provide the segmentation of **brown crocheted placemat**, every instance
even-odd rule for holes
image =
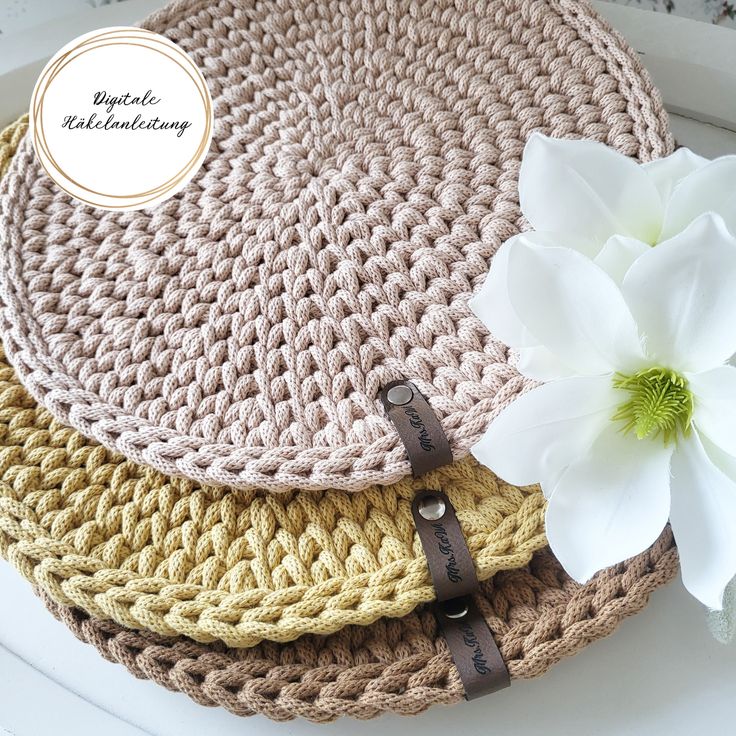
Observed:
[[[383,619],[367,627],[349,627],[330,637],[307,636],[286,645],[264,644],[246,651],[196,643],[183,637],[175,639],[125,629],[111,622],[95,620],[79,610],[58,605],[44,596],[45,605],[80,639],[95,646],[107,660],[124,664],[136,677],[152,680],[174,691],[183,692],[200,704],[224,707],[238,715],[263,714],[278,721],[299,717],[322,722],[345,716],[369,719],[387,711],[412,716],[435,704],[459,702],[463,697],[462,685],[432,613],[422,609],[400,620]],[[562,658],[572,655],[594,641],[612,633],[624,618],[643,609],[652,591],[672,579],[678,570],[677,555],[669,528],[651,549],[624,563],[603,571],[582,587],[568,578],[548,549],[536,553],[528,568],[500,573],[485,583],[476,599],[496,639],[512,679],[537,677]]]
[[[142,24],[180,44],[202,69],[214,101],[215,133],[209,156],[195,180],[177,196],[148,211],[111,213],[78,204],[48,180],[26,136],[0,192],[0,323],[9,357],[31,394],[62,423],[135,461],[172,475],[235,488],[355,490],[395,482],[411,472],[404,449],[378,401],[379,389],[393,379],[411,379],[428,398],[450,441],[456,459],[464,456],[499,410],[525,387],[502,345],[491,338],[466,304],[485,277],[493,252],[523,226],[516,191],[523,144],[533,131],[602,141],[646,161],[672,150],[666,112],[635,54],[583,0],[265,0],[177,0]]]

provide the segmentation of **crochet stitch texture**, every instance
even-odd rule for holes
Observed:
[[[285,642],[306,632],[331,633],[349,624],[368,624],[382,616],[401,616],[435,597],[411,514],[411,500],[419,487],[445,490],[455,505],[481,580],[499,570],[523,566],[544,543],[542,494],[536,489],[518,489],[507,485],[470,459],[433,473],[420,482],[405,479],[396,485],[355,494],[340,492],[295,492],[275,497],[267,493],[205,487],[139,467],[58,423],[26,393],[5,358],[0,344],[0,552],[52,600],[80,607],[95,617],[166,634],[185,633],[197,640],[221,639],[234,646],[250,646],[265,638]],[[0,133],[0,177],[4,174],[29,124],[26,115]]]
[[[114,213],[85,207],[57,188],[45,175],[26,136],[0,190],[0,324],[7,353],[29,392],[61,422],[139,464],[202,483],[276,491],[339,489],[354,491],[397,481],[411,472],[403,446],[377,399],[382,385],[408,377],[427,397],[448,435],[456,460],[464,456],[498,411],[528,385],[510,364],[507,348],[490,337],[466,306],[500,244],[524,227],[516,191],[523,144],[533,131],[602,141],[644,161],[666,154],[673,148],[663,105],[633,51],[582,0],[267,0],[177,0],[142,24],[178,43],[202,69],[215,105],[214,141],[201,172],[180,194],[148,211]]]
[[[259,713],[278,721],[301,717],[323,723],[344,715],[367,720],[388,711],[412,716],[436,704],[452,704],[463,700],[463,686],[432,613],[423,609],[397,620],[385,618],[367,627],[349,627],[329,637],[306,636],[291,644],[262,644],[252,649],[230,650],[219,645],[201,645],[182,637],[175,639],[124,629],[111,622],[92,619],[77,609],[60,606],[44,596],[47,606],[78,638],[95,646],[107,660],[121,663],[137,677],[150,679],[171,690],[183,692],[202,705],[219,705],[242,717]],[[589,644],[612,633],[626,617],[643,610],[652,591],[674,578],[678,569],[677,554],[669,527],[653,547],[629,561],[603,571],[583,586],[570,579],[547,548],[535,554],[528,568],[500,573],[482,585],[476,600],[489,624],[513,680],[540,676],[559,660],[574,655]]]
[[[252,646],[263,639],[284,642],[306,633],[329,634],[351,624],[368,625],[383,616],[401,617],[435,596],[411,512],[411,500],[419,488],[442,489],[453,502],[481,580],[501,570],[523,566],[545,542],[543,527],[544,502],[540,490],[510,487],[470,459],[427,475],[421,482],[407,479],[388,487],[369,489],[358,495],[337,491],[279,494],[202,486],[190,481],[169,478],[117,456],[56,421],[23,390],[0,349],[0,553],[55,601],[80,607],[97,619],[111,619],[127,627],[169,635],[184,634],[199,641],[221,640],[235,647]]]

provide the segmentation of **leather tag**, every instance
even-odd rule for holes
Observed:
[[[463,683],[466,699],[470,700],[509,686],[510,680],[508,671],[490,630],[473,600],[472,595],[480,587],[473,562],[454,509],[447,495],[440,491],[423,490],[415,495],[412,506],[413,517],[426,557],[437,599],[433,609]],[[453,461],[452,452],[441,425],[425,398],[411,381],[393,381],[381,391],[381,400],[406,449],[415,478]]]
[[[445,638],[464,687],[466,700],[472,700],[510,686],[510,677],[504,661],[487,624],[471,597],[469,596],[441,603],[434,604],[434,612]]]
[[[393,381],[386,385],[381,392],[381,399],[389,418],[394,425],[406,449],[414,478],[418,477],[439,467],[452,463],[452,453],[446,436],[437,418],[425,398],[411,381]]]
[[[474,565],[454,509],[447,495],[442,492],[425,490],[417,493],[413,500],[412,507],[413,518],[426,556],[431,577],[438,601],[445,601],[476,592],[479,584]]]

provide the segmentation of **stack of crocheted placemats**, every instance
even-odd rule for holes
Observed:
[[[530,132],[597,139],[646,161],[673,147],[662,105],[634,52],[579,0],[488,0],[484,2],[214,2],[177,0],[142,23],[180,44],[202,68],[214,100],[216,126],[212,149],[199,176],[180,194],[152,210],[124,214],[99,211],[74,202],[43,175],[22,121],[0,136],[0,169],[8,169],[0,190],[0,293],[2,338],[13,367],[0,356],[0,552],[39,589],[49,608],[80,637],[132,672],[236,713],[327,721],[344,714],[366,719],[387,711],[408,714],[463,699],[462,683],[427,603],[435,597],[409,506],[418,488],[443,490],[455,508],[482,584],[476,599],[513,678],[532,677],[612,630],[676,572],[677,556],[668,531],[652,549],[580,586],[570,580],[544,546],[542,493],[508,486],[464,455],[496,413],[526,387],[505,347],[490,337],[466,307],[499,244],[523,227],[516,188],[521,150]],[[377,397],[383,384],[410,378],[427,397],[449,439],[457,462],[413,481],[404,450]]]
[[[411,715],[437,704],[461,701],[463,688],[433,614],[422,606],[401,618],[377,618],[367,625],[345,625],[330,636],[305,635],[290,643],[266,641],[251,647],[228,648],[224,643],[202,644],[187,636],[167,637],[153,632],[185,630],[198,639],[211,639],[213,628],[170,608],[171,600],[187,605],[177,594],[188,590],[191,600],[219,614],[221,600],[271,602],[250,608],[262,618],[271,613],[270,626],[254,635],[253,620],[240,609],[240,623],[225,621],[221,641],[238,636],[251,643],[262,637],[288,641],[298,633],[276,604],[281,593],[249,590],[224,596],[213,583],[207,594],[194,582],[207,564],[222,566],[255,535],[252,519],[267,517],[270,543],[262,536],[253,548],[276,547],[284,569],[300,566],[300,547],[314,560],[309,534],[296,541],[286,528],[274,529],[276,518],[298,517],[303,505],[339,498],[346,512],[356,500],[367,510],[369,499],[343,492],[294,493],[292,498],[256,494],[235,514],[238,492],[199,487],[133,465],[58,424],[28,396],[7,364],[0,363],[0,552],[36,585],[49,609],[81,639],[94,645],[106,658],[124,664],[132,673],[185,693],[204,705],[221,705],[239,715],[261,713],[280,721],[298,716],[324,722],[345,714],[366,719],[387,711]],[[539,491],[507,488],[511,501],[501,493],[492,474],[467,461],[427,477],[429,487],[440,484],[462,509],[463,491],[488,485],[490,507],[519,501],[529,510],[525,534],[518,513],[502,520],[517,533],[500,537],[516,557],[504,560],[510,569],[484,581],[475,600],[494,634],[512,678],[536,677],[564,656],[613,631],[623,618],[642,609],[651,591],[671,579],[677,571],[676,551],[669,530],[647,553],[601,573],[584,587],[569,579],[547,548],[530,555],[542,545]],[[215,543],[193,521],[230,517],[245,533],[223,547],[219,560]],[[393,496],[394,509],[408,503],[415,481],[378,491],[378,500]],[[145,559],[158,570],[185,576],[181,583],[135,574]],[[156,540],[178,547],[168,560],[159,561]],[[458,516],[467,532],[483,517],[461,511]],[[299,619],[308,631],[320,630],[320,616]],[[172,500],[178,483],[188,492]],[[166,497],[168,517],[156,504]],[[188,534],[196,541],[189,550],[184,543]],[[197,547],[211,554],[196,560]],[[280,546],[288,538],[291,554]],[[256,560],[237,560],[243,568]],[[338,614],[349,622],[349,610]],[[181,526],[169,528],[178,517]],[[348,525],[360,529],[354,518]]]
[[[367,627],[352,626],[328,637],[308,636],[287,645],[264,643],[252,649],[231,649],[217,645],[205,646],[184,638],[173,639],[126,629],[112,622],[94,619],[76,609],[61,606],[46,598],[50,610],[82,640],[95,646],[107,660],[124,664],[136,677],[150,679],[172,690],[184,692],[202,705],[221,705],[237,715],[264,714],[277,721],[300,717],[322,722],[345,716],[367,719],[389,712],[413,716],[436,704],[453,704],[463,700],[463,687],[432,612],[421,609],[401,619],[383,619]],[[650,593],[676,576],[679,563],[669,528],[651,549],[627,562],[601,572],[583,587],[570,579],[547,548],[536,554],[527,568],[501,573],[483,584],[476,600],[494,635],[513,680],[540,676],[559,660],[612,633],[625,617],[638,613],[647,603]]]

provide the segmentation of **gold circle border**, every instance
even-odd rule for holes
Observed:
[[[145,192],[128,195],[116,195],[97,191],[84,186],[66,173],[59,165],[50,150],[43,128],[43,105],[46,92],[50,84],[65,66],[87,52],[110,45],[126,45],[135,46],[160,53],[171,60],[183,69],[197,88],[206,110],[206,98],[193,76],[182,64],[161,51],[139,43],[134,43],[120,40],[128,38],[133,39],[138,38],[133,36],[120,36],[106,43],[90,46],[95,39],[89,39],[63,55],[55,64],[46,83],[33,119],[38,123],[34,128],[39,130],[41,135],[43,152],[57,170],[71,182],[80,188],[93,194],[113,199],[132,199],[165,192],[171,182],[175,184],[181,180],[178,173],[161,185]],[[202,153],[202,142],[184,167],[188,170]],[[72,58],[68,58],[73,52],[85,46],[89,46]],[[207,119],[204,130],[207,134]],[[152,40],[160,44],[157,38]]]
[[[211,142],[213,119],[212,103],[208,88],[200,71],[189,56],[177,46],[158,34],[144,29],[128,27],[120,27],[106,30],[85,39],[66,51],[43,71],[34,90],[31,115],[31,123],[33,127],[33,142],[43,168],[59,187],[76,199],[90,205],[110,210],[140,208],[176,187],[184,180],[206,152]],[[195,86],[203,104],[205,119],[205,127],[198,147],[182,169],[163,183],[146,191],[128,195],[109,194],[86,187],[65,172],[58,163],[50,151],[43,126],[43,105],[47,89],[63,68],[87,52],[112,45],[124,45],[135,46],[161,54],[179,66],[187,75]],[[133,201],[120,205],[104,204],[80,196],[58,181],[44,161],[44,156],[50,164],[66,181],[91,194],[110,199],[125,199]],[[185,64],[174,56],[183,57]],[[155,44],[162,48],[152,47],[149,43]]]

